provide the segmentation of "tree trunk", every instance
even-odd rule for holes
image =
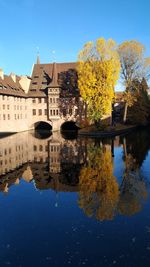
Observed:
[[[128,104],[126,103],[125,102],[124,114],[123,119],[123,123],[126,123],[127,115]]]

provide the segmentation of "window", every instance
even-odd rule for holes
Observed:
[[[72,109],[69,109],[69,114],[72,115]]]
[[[2,96],[2,99],[5,100],[5,96]]]
[[[10,114],[8,114],[8,120],[10,120]]]
[[[45,109],[45,115],[47,115],[47,109]]]
[[[36,85],[38,83],[36,82],[32,82],[33,85]]]
[[[41,144],[39,147],[39,151],[43,151],[43,148]]]
[[[36,99],[34,97],[32,100],[32,103],[36,103]]]
[[[53,98],[53,103],[55,103],[55,98]]]
[[[3,109],[5,109],[5,105],[3,105]]]
[[[40,114],[38,115],[42,115],[42,109],[39,109],[38,113]]]
[[[36,109],[33,109],[33,115],[36,115]]]
[[[37,151],[37,147],[38,146],[34,145],[33,150],[36,151]]]
[[[50,110],[50,114],[52,117],[52,110]]]
[[[39,76],[35,75],[34,78],[39,78]]]
[[[38,103],[42,103],[42,99],[40,97],[38,100]]]
[[[56,112],[57,117],[59,113],[57,109]]]
[[[3,120],[5,120],[6,116],[5,118],[5,114],[3,114]]]
[[[63,109],[63,116],[66,116],[66,109]]]
[[[9,105],[7,105],[7,109],[9,110]]]
[[[44,102],[45,103],[47,103],[47,99],[45,97]]]
[[[55,117],[55,110],[53,110],[53,114]]]
[[[52,103],[52,98],[50,98],[50,103]]]
[[[78,114],[78,109],[75,109],[75,116],[79,115]]]

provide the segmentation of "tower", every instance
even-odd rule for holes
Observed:
[[[58,83],[58,78],[57,67],[56,63],[53,63],[52,76],[52,81],[49,86],[48,89],[48,111],[49,111],[48,115],[49,120],[53,119],[54,120],[58,120],[60,117],[59,103],[60,91],[60,87]]]

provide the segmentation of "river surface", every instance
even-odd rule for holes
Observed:
[[[95,267],[106,266],[137,267],[150,266],[150,185],[150,129],[134,131],[129,135],[106,139],[94,139],[77,137],[72,133],[68,136],[56,132],[50,136],[45,133],[24,132],[0,138],[0,266],[27,267],[64,267],[68,266],[75,267],[80,266]]]

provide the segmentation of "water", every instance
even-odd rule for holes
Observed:
[[[69,137],[55,133],[50,136],[44,133],[44,135],[31,132],[25,132],[1,138],[0,143],[0,260],[0,266],[26,267],[47,267],[86,266],[90,267],[121,266],[133,267],[149,266],[150,262],[150,205],[149,194],[150,172],[150,129],[135,132],[129,135],[103,140],[77,137],[71,134]]]

